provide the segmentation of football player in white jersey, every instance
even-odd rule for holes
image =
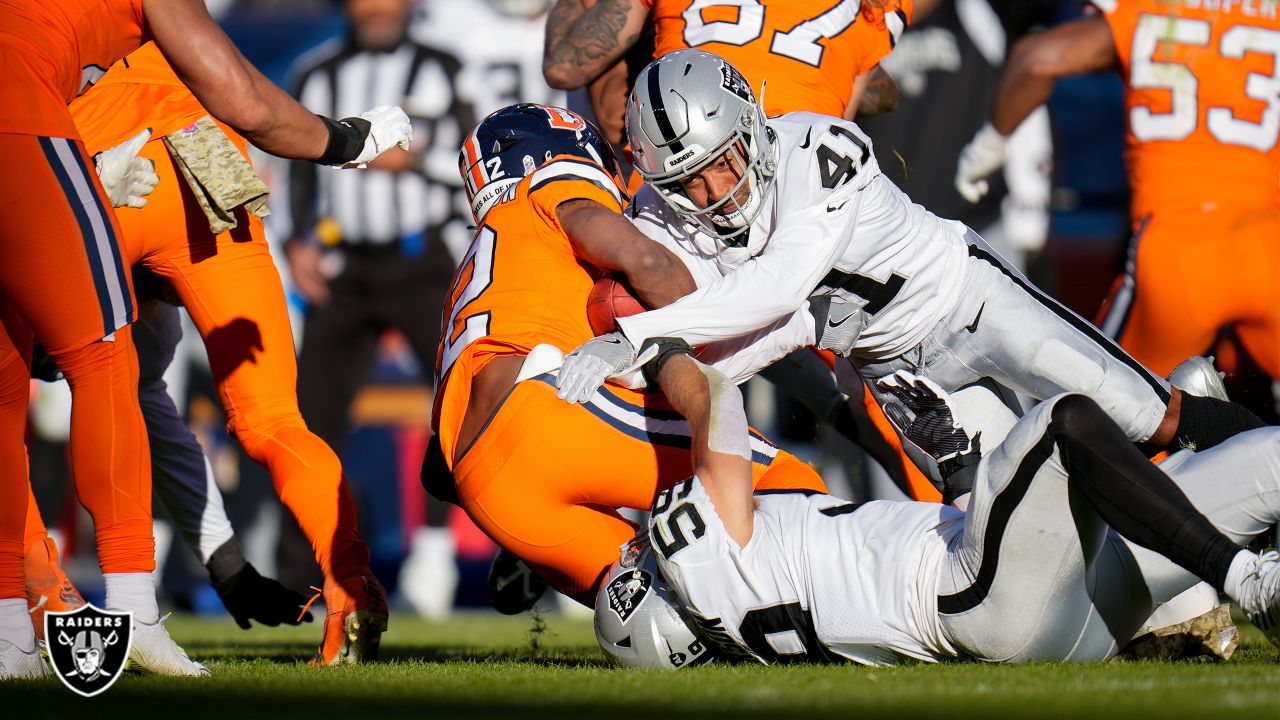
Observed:
[[[636,197],[633,215],[645,233],[717,268],[723,277],[669,306],[618,320],[620,332],[593,339],[571,354],[559,376],[560,397],[578,402],[636,359],[636,349],[656,338],[677,337],[697,346],[758,331],[790,318],[811,296],[843,298],[861,306],[855,314],[824,318],[826,332],[856,334],[849,355],[864,377],[874,380],[904,369],[928,377],[950,392],[986,377],[1039,400],[1065,392],[1084,392],[1097,401],[1133,441],[1160,448],[1190,444],[1206,449],[1240,431],[1264,424],[1237,404],[1183,394],[1141,366],[1094,327],[1038,290],[962,223],[941,219],[915,204],[881,173],[867,137],[851,122],[810,113],[789,113],[766,120],[743,76],[722,58],[699,50],[679,50],[657,59],[640,73],[628,105],[627,128],[637,168],[648,184]],[[796,335],[793,347],[813,343],[813,330]]]
[[[1158,467],[1150,463],[1094,401],[1080,394],[1061,394],[1033,408],[979,464],[970,511],[932,503],[879,501],[857,504],[820,494],[752,494],[747,428],[739,391],[724,375],[688,357],[688,345],[664,339],[646,369],[694,429],[694,477],[658,495],[648,527],[654,561],[645,566],[647,548],[628,548],[603,585],[597,604],[597,634],[606,653],[626,665],[680,666],[705,662],[705,642],[726,655],[769,663],[839,661],[884,665],[911,658],[928,661],[959,657],[1001,662],[1106,660],[1130,639],[1156,606],[1203,579],[1228,595],[1280,647],[1280,553],[1256,554],[1240,547],[1280,522],[1280,428],[1258,428],[1198,454],[1183,450]],[[906,434],[930,445],[967,446],[969,437],[955,425],[950,397],[925,379],[900,371],[880,384],[911,417]],[[673,616],[695,620],[686,631]]]

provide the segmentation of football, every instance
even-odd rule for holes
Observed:
[[[597,281],[588,297],[587,306],[587,316],[591,329],[597,335],[617,331],[616,318],[628,316],[644,312],[646,309],[629,289],[624,278],[614,275],[608,275]]]

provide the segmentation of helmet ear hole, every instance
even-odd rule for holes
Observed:
[[[632,646],[631,636],[628,635],[615,643],[615,647],[624,648],[631,648]]]

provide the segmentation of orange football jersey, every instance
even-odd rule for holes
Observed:
[[[527,354],[536,344],[549,343],[566,353],[594,336],[586,316],[587,299],[595,281],[591,267],[577,257],[554,212],[561,203],[575,199],[590,199],[621,212],[625,201],[610,176],[592,162],[564,155],[551,161],[515,184],[487,214],[456,273],[444,308],[436,371],[437,400],[433,420],[446,458],[454,458],[453,444],[467,406],[472,378],[496,356]]]
[[[1207,203],[1275,203],[1280,197],[1280,155],[1277,151],[1277,138],[1280,133],[1280,26],[1276,3],[1233,0],[1214,2],[1195,0],[1093,0],[1110,25],[1125,81],[1128,118],[1127,153],[1135,219],[1157,208],[1199,207]]]
[[[787,112],[808,111],[842,117],[851,98],[855,77],[870,69],[889,53],[910,19],[912,0],[863,1],[855,0],[733,0],[725,3],[706,0],[641,0],[649,10],[656,30],[655,57],[686,47],[705,49],[729,60],[751,82],[758,97],[762,95],[766,114],[771,116]]]
[[[0,76],[0,96],[6,99],[0,106],[0,132],[75,137],[75,131],[67,114],[57,112],[104,74],[108,67],[144,42],[142,0],[0,0],[0,65],[6,69]]]
[[[70,110],[87,151],[92,154],[108,149],[125,141],[143,129],[150,128],[154,140],[176,131],[208,114],[206,110],[176,75],[155,44],[149,42],[112,66],[109,71],[94,87],[71,103]],[[224,131],[240,145],[244,141],[224,126]]]

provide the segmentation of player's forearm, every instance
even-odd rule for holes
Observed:
[[[161,50],[177,74],[211,115],[229,125],[266,152],[282,157],[310,160],[318,158],[326,151],[329,135],[324,123],[257,71],[242,55],[209,16],[202,3],[191,0],[145,0],[144,5],[149,28]]]
[[[898,106],[900,95],[897,83],[883,68],[878,65],[867,72],[857,104],[857,117],[870,117],[895,110]]]
[[[1051,95],[1057,80],[1057,75],[1045,73],[1035,54],[1034,42],[1034,38],[1026,38],[1017,45],[1000,78],[991,118],[991,125],[1004,136],[1010,135],[1033,110],[1047,101]]]
[[[543,65],[544,79],[554,88],[569,90],[585,86],[615,64],[635,42],[644,19],[643,8],[637,8],[634,0],[558,0],[547,17]]]
[[[592,200],[582,199],[561,204],[557,209],[557,217],[579,256],[600,268],[624,273],[632,289],[644,305],[651,308],[664,307],[693,292],[697,287],[689,270],[672,251],[647,237],[621,215]]]
[[[1107,21],[1100,17],[1087,17],[1060,25],[1050,30],[1024,38],[1014,46],[1000,79],[992,113],[992,127],[1007,137],[1036,108],[1049,99],[1058,78],[1102,70],[1112,66],[1116,58],[1114,43]]]
[[[700,361],[714,368],[739,385],[798,349],[814,344],[814,323],[808,312],[802,310],[783,321],[779,321],[769,327],[743,337],[711,344],[701,349],[698,356]]]
[[[740,392],[723,374],[686,356],[676,356],[666,362],[658,373],[658,384],[673,407],[688,419],[693,434],[692,445],[694,472],[699,477],[728,533],[741,547],[749,541],[752,533],[754,506],[752,492],[749,434]]]

